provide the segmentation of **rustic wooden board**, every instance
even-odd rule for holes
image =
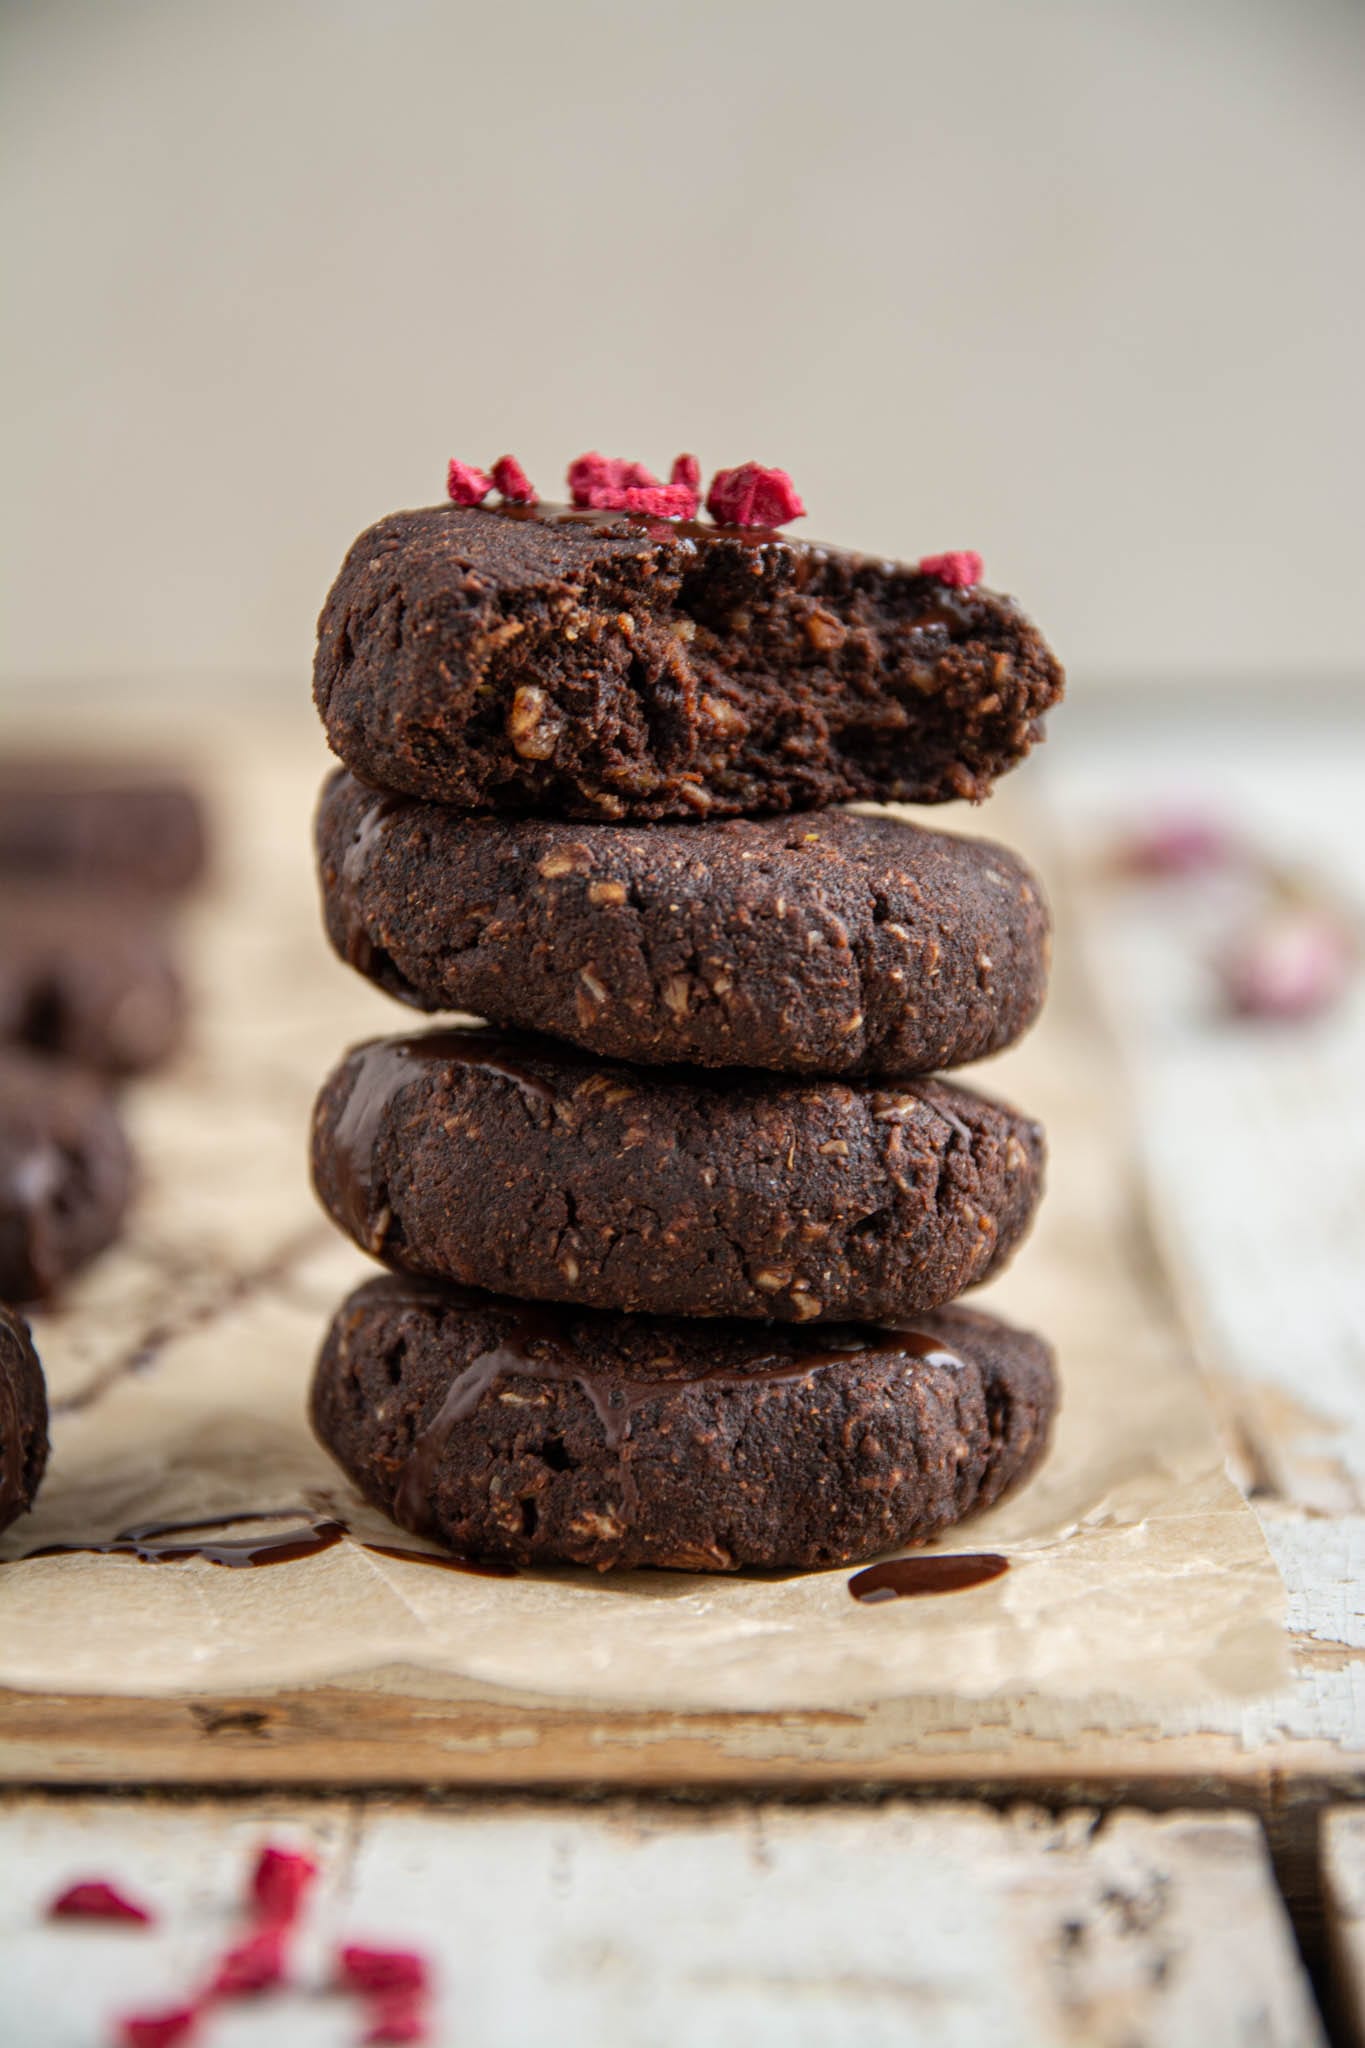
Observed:
[[[1063,2048],[1321,2048],[1324,2039],[1256,1823],[1244,1816],[989,1812],[955,1805],[687,1810],[635,1801],[590,1808],[507,1802],[428,1809],[353,1800],[286,1801],[263,1796],[247,1812],[227,1803],[13,1798],[0,1808],[0,2034],[9,2048],[78,2048],[115,2012],[161,2006],[200,1978],[229,1933],[244,1871],[263,1838],[310,1846],[325,1873],[299,1943],[297,1989],[215,2022],[215,2041],[328,2048],[356,2039],[353,2007],[318,1993],[339,1939],[417,1943],[435,1962],[441,2000],[435,2039],[481,2048],[551,2036],[564,2048],[632,2041],[663,2048],[748,2040],[757,2048]],[[165,1916],[149,1933],[43,1923],[41,1903],[82,1871],[114,1876]]]

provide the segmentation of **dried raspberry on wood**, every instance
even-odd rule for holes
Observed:
[[[493,480],[481,470],[452,458],[449,462],[447,473],[447,495],[455,504],[463,506],[476,506],[482,503],[493,487]]]
[[[919,573],[949,587],[968,588],[980,582],[983,571],[983,562],[979,553],[968,550],[959,550],[923,557],[918,564]]]
[[[128,2016],[118,2022],[117,2038],[121,2048],[176,2048],[189,2041],[198,2024],[199,2010],[195,2005],[182,2005],[159,2013]]]
[[[805,508],[788,473],[749,462],[732,469],[719,471],[712,481],[706,500],[707,510],[718,523],[749,527],[775,528],[805,515]]]
[[[428,1988],[429,1974],[426,1959],[417,1951],[375,1948],[357,1943],[341,1947],[338,1956],[337,1981],[342,1988],[364,1994],[405,1994],[410,1996],[423,1993]]]
[[[285,1930],[283,1926],[267,1925],[230,1947],[220,1961],[210,1988],[210,1996],[225,1998],[256,1994],[283,1982],[285,1971]]]
[[[154,1915],[103,1879],[75,1882],[55,1898],[48,1909],[48,1918],[87,1918],[138,1924],[151,1924]]]
[[[257,1916],[270,1924],[289,1924],[296,1918],[307,1892],[318,1874],[318,1864],[311,1856],[266,1845],[261,1851],[250,1881],[250,1903]]]

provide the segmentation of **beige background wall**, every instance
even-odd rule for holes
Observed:
[[[322,592],[352,532],[385,510],[438,496],[448,453],[485,461],[511,446],[545,486],[586,445],[662,463],[688,445],[710,466],[754,455],[794,471],[818,534],[896,552],[977,545],[996,584],[1020,592],[1087,676],[1365,668],[1362,202],[1365,198],[1365,12],[1340,0],[1184,0],[1184,4],[984,0],[601,0],[387,0],[35,0],[0,7],[0,140],[5,260],[0,509],[0,670],[11,674],[302,669]]]

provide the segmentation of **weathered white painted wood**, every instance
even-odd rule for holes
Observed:
[[[1337,1808],[1322,1816],[1321,1861],[1324,1906],[1333,1970],[1333,1983],[1337,2015],[1357,2048],[1365,2048],[1365,1808]]]
[[[328,1873],[300,1946],[300,1984],[325,1982],[328,1955],[341,1937],[420,1944],[438,1964],[441,2043],[477,2048],[552,2039],[558,2048],[696,2048],[746,2041],[753,2048],[1236,2048],[1321,2048],[1322,2037],[1255,1822],[1243,1817],[1117,1815],[1097,1827],[1092,1817],[921,1805],[822,1808],[496,1805],[436,1810],[331,1801],[256,1804],[248,1817],[229,1805],[21,1798],[0,1809],[0,2036],[9,2048],[86,2048],[112,2010],[175,1996],[224,1939],[251,1850],[268,1832],[316,1844]],[[357,2038],[353,2007],[301,1992],[214,2017],[212,2048],[330,2048]],[[51,1927],[36,1916],[44,1896],[82,1869],[114,1875],[165,1908],[167,1921],[149,1933]]]

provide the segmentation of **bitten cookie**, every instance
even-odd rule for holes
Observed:
[[[645,1062],[758,1067],[791,1072],[910,1075],[976,1060],[1013,1042],[1033,1021],[1045,993],[1050,929],[1041,887],[1018,856],[993,843],[933,832],[897,818],[830,811],[752,821],[634,826],[469,816],[426,801],[375,791],[341,770],[324,787],[316,828],[326,926],[337,953],[392,994],[424,1010],[466,1010],[504,1026],[543,1031],[604,1055]]]
[[[82,1070],[9,1049],[0,1054],[0,1298],[23,1303],[44,1298],[112,1241],[120,1226],[131,1189],[132,1159],[116,1108],[101,1082]]]
[[[179,1040],[184,1018],[184,993],[172,963],[164,922],[142,896],[31,883],[0,890],[0,1040],[52,1053],[115,1076],[150,1070],[167,1058]]]
[[[320,616],[314,696],[335,753],[367,781],[458,806],[625,820],[724,816],[814,808],[852,799],[976,800],[1041,737],[1041,717],[1063,692],[1061,667],[1014,602],[979,587],[951,588],[912,567],[851,554],[775,532],[546,507],[486,509],[447,505],[391,515],[354,542]]]
[[[123,885],[159,891],[178,891],[198,880],[206,864],[205,829],[199,800],[187,786],[140,770],[134,762],[122,768],[101,758],[63,760],[9,754],[0,763],[0,870],[105,886]]]
[[[32,1507],[48,1458],[48,1412],[44,1377],[25,1320],[13,1310],[0,1303],[0,1531]]]
[[[1049,1349],[1037,1338],[960,1306],[935,1311],[902,1332],[843,1326],[812,1330],[607,1315],[537,1306],[387,1277],[365,1284],[342,1305],[325,1340],[315,1375],[311,1414],[319,1438],[365,1495],[411,1530],[437,1539],[462,1557],[526,1565],[663,1566],[692,1571],[835,1566],[929,1538],[996,1500],[1041,1461],[1057,1401]]]
[[[314,1113],[312,1170],[322,1203],[357,1242],[392,1266],[531,1298],[676,1315],[891,1320],[944,1303],[999,1268],[1025,1233],[1042,1188],[1043,1142],[1040,1127],[1004,1104],[943,1082],[787,1081],[746,1071],[693,1075],[600,1063],[544,1040],[458,1029],[355,1047],[324,1085]]]

